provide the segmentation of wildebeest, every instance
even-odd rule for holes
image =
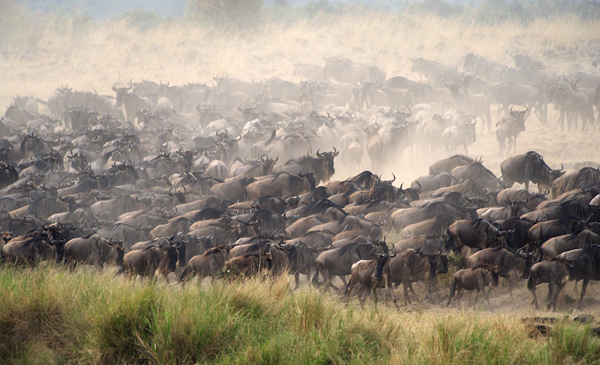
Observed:
[[[551,260],[560,254],[567,251],[580,248],[594,244],[600,244],[600,234],[597,233],[588,229],[581,229],[569,234],[562,235],[550,238],[544,243],[540,247],[544,258],[547,260]]]
[[[523,279],[528,279],[529,271],[533,260],[531,255],[521,252],[523,250],[513,250],[502,245],[501,247],[487,248],[477,252],[467,258],[467,268],[474,268],[487,264],[496,267],[498,276],[507,278],[509,285],[509,292],[512,298],[513,277],[516,276],[516,280]]]
[[[397,255],[389,260],[389,280],[396,285],[403,284],[404,298],[405,305],[411,302],[408,293],[408,288],[415,295],[414,291],[412,287],[412,282],[419,282],[424,284],[429,294],[430,288],[436,278],[438,268],[437,263],[441,257],[439,254],[428,254],[412,249],[408,249],[402,253]]]
[[[569,274],[569,280],[583,280],[583,283],[579,300],[578,301],[578,307],[581,308],[582,302],[586,292],[587,286],[590,280],[600,280],[600,245],[593,244],[585,247],[579,250],[568,251],[558,256],[558,260],[566,263]]]
[[[471,123],[462,123],[446,128],[442,134],[443,138],[443,142],[446,150],[455,152],[459,146],[463,146],[465,154],[468,154],[468,146],[476,142],[476,136],[475,127],[476,121]]]
[[[525,184],[525,188],[528,192],[530,181],[538,185],[538,189],[540,193],[545,189],[549,188],[553,181],[560,177],[565,173],[561,164],[561,169],[552,169],[546,164],[541,155],[534,151],[529,151],[527,153],[508,158],[501,163],[500,167],[505,186],[509,189],[516,182]]]
[[[551,238],[563,235],[568,235],[576,231],[587,228],[587,223],[579,218],[571,216],[568,216],[560,219],[549,220],[536,223],[530,228],[528,234],[529,246],[529,252],[541,247],[540,246]]]
[[[587,219],[591,216],[600,213],[600,208],[595,206],[594,206],[574,200],[569,200],[564,202],[549,204],[545,207],[536,209],[536,210],[522,215],[521,217],[536,222],[547,220],[552,220],[564,218],[568,216],[573,216],[583,220]]]
[[[553,198],[555,198],[568,191],[587,186],[600,182],[600,168],[585,167],[578,171],[566,174],[555,179],[551,184],[550,190]]]
[[[316,263],[316,257],[324,250],[312,248],[300,240],[299,242],[293,243],[289,243],[283,244],[279,243],[274,245],[276,249],[280,250],[286,254],[288,259],[288,267],[289,273],[295,276],[295,289],[299,289],[299,275],[301,274],[305,275],[308,283],[316,284],[316,277],[318,274]]]
[[[393,292],[392,283],[390,279],[389,260],[397,255],[394,251],[392,254],[378,254],[374,252],[377,248],[373,248],[371,255],[375,258],[370,260],[361,260],[355,263],[351,267],[351,277],[346,288],[346,298],[350,295],[354,287],[358,284],[361,286],[357,295],[363,306],[365,300],[360,298],[366,290],[366,295],[372,293],[375,304],[377,304],[377,288],[383,288],[388,287],[390,295],[397,308],[397,303]]]
[[[249,199],[256,199],[264,195],[271,195],[283,197],[291,197],[312,191],[315,187],[316,181],[313,173],[303,174],[292,174],[282,171],[272,176],[268,176],[250,184],[246,188]]]
[[[246,254],[232,258],[225,263],[224,268],[225,275],[241,275],[245,276],[254,275],[265,270],[271,270],[272,266],[272,256],[270,252],[256,252],[258,253]]]
[[[455,167],[464,165],[468,165],[476,161],[472,158],[464,155],[456,155],[437,161],[429,166],[429,175],[436,175],[444,172],[450,174]]]
[[[451,174],[458,179],[464,181],[471,179],[476,181],[490,191],[497,192],[505,188],[500,180],[495,175],[495,174],[485,167],[481,161],[481,160],[470,163],[471,164],[458,166],[451,170]]]
[[[485,219],[478,219],[474,220],[458,220],[448,227],[448,231],[450,238],[450,242],[455,246],[457,250],[461,250],[465,246],[478,249],[483,249],[491,247],[497,244],[502,237],[510,236],[513,232],[500,230],[489,221]]]
[[[49,259],[54,255],[56,251],[54,247],[50,245],[47,241],[46,233],[40,230],[33,230],[25,234],[15,237],[11,239],[2,246],[0,251],[5,261],[7,262],[32,266],[36,265],[41,261]]]
[[[123,263],[124,252],[123,245],[126,239],[126,236],[123,241],[113,241],[112,237],[108,240],[96,234],[93,234],[89,236],[71,239],[64,245],[64,251],[65,263],[73,269],[78,265],[82,264],[93,265],[102,271],[104,263],[112,264],[121,267]]]
[[[511,148],[516,155],[517,138],[520,133],[521,132],[525,131],[525,114],[527,113],[528,109],[524,111],[513,111],[512,107],[509,113],[501,117],[499,121],[496,124],[496,137],[499,144],[500,157],[504,157],[505,153],[510,153]],[[505,143],[508,139],[508,148]]]
[[[538,302],[536,294],[536,285],[543,283],[548,283],[549,289],[547,299],[547,309],[553,308],[556,312],[557,303],[559,294],[568,281],[568,269],[566,263],[559,260],[537,262],[531,266],[530,272],[530,276],[527,283],[528,290],[532,293],[533,299],[532,304],[534,304],[536,309],[538,309]]]
[[[325,289],[332,288],[337,291],[339,289],[331,283],[332,279],[336,276],[340,276],[346,285],[344,277],[351,274],[351,268],[353,264],[360,260],[369,260],[374,245],[362,243],[352,243],[342,247],[325,251],[317,256],[316,260],[316,264],[319,272],[323,278],[323,285]]]
[[[187,281],[197,275],[200,277],[200,283],[202,279],[207,276],[211,276],[214,280],[221,273],[226,261],[228,261],[228,256],[231,246],[227,245],[219,245],[209,249],[202,254],[193,256],[187,263],[186,267],[180,275],[179,280],[182,281]]]
[[[496,280],[496,268],[490,265],[481,265],[476,267],[463,269],[459,270],[453,274],[453,279],[447,304],[448,307],[456,294],[459,308],[460,308],[460,300],[463,290],[469,290],[467,291],[477,290],[477,295],[474,304],[475,307],[480,292],[483,294],[488,304],[491,308],[488,297],[491,289],[486,292],[486,288],[491,283]]]
[[[168,281],[168,273],[175,271],[178,259],[178,254],[177,247],[169,244],[163,245],[152,244],[142,249],[129,251],[123,258],[123,264],[126,275],[131,278],[134,278],[138,275],[152,279],[157,268],[160,274]]]

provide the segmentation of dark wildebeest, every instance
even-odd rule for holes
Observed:
[[[258,253],[246,254],[232,258],[225,263],[224,268],[224,272],[228,275],[244,275],[242,276],[254,275],[264,270],[271,270],[272,266],[272,257],[270,252],[256,252]]]
[[[557,257],[559,261],[566,262],[569,273],[569,280],[583,280],[583,283],[580,296],[578,303],[578,307],[581,308],[582,302],[586,292],[587,286],[590,280],[600,280],[600,246],[595,244],[579,249],[565,252]]]
[[[159,270],[159,274],[163,275],[168,283],[168,276],[169,272],[175,272],[178,259],[178,252],[177,247],[169,244],[163,245],[159,245],[153,244],[139,250],[133,250],[127,253],[123,259],[123,263],[126,275],[131,278],[135,278],[139,275],[147,277],[152,280],[157,269]]]
[[[509,218],[511,219],[495,221],[495,223],[500,231],[513,231],[510,239],[505,241],[507,246],[511,248],[516,249],[520,248],[524,246],[528,246],[527,252],[531,252],[532,249],[529,245],[529,231],[535,223],[526,219],[516,218]]]
[[[448,229],[451,244],[455,246],[457,250],[461,250],[465,246],[478,249],[483,249],[496,245],[502,237],[506,237],[510,238],[511,232],[509,231],[501,231],[489,221],[484,219],[478,219],[474,220],[459,220],[453,223]]]
[[[335,172],[334,163],[334,158],[340,153],[334,148],[333,152],[326,152],[320,153],[318,149],[315,156],[317,157],[307,156],[288,161],[283,165],[274,169],[274,173],[283,172],[287,172],[291,174],[307,174],[313,172],[316,183],[325,182],[329,181]]]
[[[470,179],[474,180],[486,188],[487,190],[496,192],[504,189],[505,188],[500,180],[488,169],[482,164],[481,160],[477,161],[477,160],[472,163],[465,165],[455,167],[451,172],[451,175],[455,177],[460,181],[466,181]]]
[[[373,248],[371,252],[373,259],[369,260],[361,260],[355,263],[351,267],[351,277],[346,288],[346,298],[348,298],[356,284],[360,285],[359,291],[357,295],[363,307],[367,295],[372,293],[375,306],[377,305],[377,288],[385,288],[387,285],[391,298],[398,309],[397,302],[395,298],[390,277],[389,260],[397,255],[394,251],[392,254],[381,254],[375,253],[376,248]],[[365,298],[361,298],[365,290],[366,292]]]
[[[600,207],[593,206],[575,200],[571,200],[560,203],[549,204],[543,208],[539,208],[534,211],[523,215],[520,217],[536,222],[547,220],[552,220],[564,218],[568,216],[573,216],[583,220],[588,218],[593,215],[597,215],[600,211]]]
[[[202,254],[193,256],[188,262],[185,269],[180,275],[179,280],[183,282],[188,280],[197,275],[200,277],[199,284],[207,276],[211,276],[213,280],[221,273],[224,266],[228,259],[228,257],[231,246],[225,245],[220,245],[209,249]]]
[[[479,293],[483,293],[486,300],[491,310],[491,305],[488,298],[490,289],[486,292],[485,288],[492,282],[497,282],[496,268],[490,265],[482,265],[472,268],[462,269],[453,274],[453,282],[450,291],[447,306],[449,306],[456,293],[459,309],[460,307],[460,300],[463,290],[469,290],[467,291],[477,290],[477,295],[475,299],[474,306],[476,305]]]
[[[600,244],[600,235],[593,231],[583,228],[585,229],[578,230],[572,233],[558,236],[550,238],[544,243],[540,247],[544,258],[547,260],[551,260],[561,253],[575,249],[582,248],[594,244]]]
[[[560,177],[565,173],[561,164],[561,169],[552,169],[546,164],[541,155],[534,151],[529,151],[527,153],[508,158],[501,163],[500,167],[505,187],[510,188],[516,182],[525,184],[525,188],[528,192],[530,181],[538,185],[538,190],[540,193],[545,189],[549,189],[553,181]]]
[[[499,144],[500,157],[504,157],[505,153],[510,154],[511,148],[516,155],[517,136],[522,132],[525,131],[525,116],[528,110],[528,108],[524,111],[513,111],[511,106],[510,112],[500,118],[500,119],[496,124],[496,137]],[[508,142],[508,149],[505,143],[506,139]]]
[[[556,311],[557,302],[559,294],[567,282],[569,273],[566,263],[562,262],[559,260],[553,260],[551,261],[544,261],[536,263],[530,268],[530,276],[527,283],[528,290],[532,293],[533,299],[532,304],[534,304],[536,309],[538,309],[538,302],[536,294],[536,285],[543,283],[548,283],[549,289],[547,299],[547,309],[553,307],[553,311]]]
[[[467,258],[467,268],[474,268],[487,264],[496,267],[498,276],[507,278],[509,285],[509,292],[512,299],[512,282],[511,277],[516,275],[518,279],[527,279],[529,274],[529,269],[533,260],[531,254],[521,253],[522,249],[515,251],[504,246],[501,247],[487,248],[477,252]]]
[[[552,197],[555,198],[568,191],[587,186],[600,182],[600,168],[585,167],[578,171],[566,174],[554,180],[551,184],[550,188]]]
[[[529,248],[529,252],[539,249],[541,245],[551,238],[563,235],[568,235],[574,232],[588,227],[586,222],[576,217],[568,216],[564,218],[539,222],[535,224],[529,229],[528,238],[530,246]]]
[[[312,248],[300,240],[299,242],[293,243],[289,243],[283,244],[279,243],[274,245],[273,247],[286,253],[288,260],[288,269],[290,274],[294,275],[296,285],[294,290],[299,288],[299,275],[302,274],[306,276],[307,282],[315,284],[317,274],[318,274],[316,263],[316,258],[323,250]]]
[[[26,265],[33,266],[44,260],[51,258],[55,253],[55,248],[48,243],[46,233],[40,230],[33,230],[25,234],[12,238],[2,246],[0,251],[5,261],[7,262]]]
[[[92,235],[73,239],[67,242],[64,247],[64,251],[65,263],[73,269],[80,264],[94,265],[101,271],[105,262],[111,264],[121,267],[123,264],[124,251],[123,244],[126,240],[126,236],[123,241],[113,241],[112,237],[108,240],[96,234]]]

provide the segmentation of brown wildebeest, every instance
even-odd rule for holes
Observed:
[[[270,270],[272,265],[272,257],[270,252],[259,252],[254,254],[248,254],[232,258],[225,263],[225,273],[230,274],[247,276],[256,274],[264,269]]]
[[[7,262],[14,263],[25,264],[30,266],[34,266],[41,261],[51,258],[55,253],[55,248],[46,241],[46,233],[40,230],[33,230],[21,236],[14,237],[4,244],[5,232],[3,234],[2,246],[0,251],[1,255]]]
[[[206,276],[210,276],[214,279],[221,273],[226,261],[228,261],[229,252],[232,246],[224,245],[220,245],[209,249],[202,254],[194,256],[189,260],[185,269],[181,274],[179,278],[179,282],[185,282],[197,275],[200,277],[199,283],[201,283]]]
[[[456,293],[459,309],[460,307],[460,300],[463,290],[469,290],[467,291],[477,290],[477,295],[475,299],[474,306],[476,305],[480,291],[483,294],[491,310],[491,305],[488,298],[489,290],[486,293],[485,289],[492,281],[497,282],[496,268],[489,265],[476,266],[478,267],[458,270],[453,276],[453,283],[450,289],[449,300],[448,298],[447,306],[449,306]]]
[[[159,274],[163,275],[168,283],[168,273],[175,271],[177,263],[178,257],[177,247],[172,245],[151,245],[143,249],[130,251],[123,257],[123,265],[127,276],[133,278],[138,275],[145,276],[152,279],[156,270],[159,269]]]
[[[543,283],[548,283],[549,287],[549,290],[547,298],[547,309],[553,306],[553,311],[556,311],[557,302],[559,294],[566,284],[569,276],[567,265],[559,260],[537,262],[530,268],[530,276],[528,280],[527,286],[533,296],[532,304],[534,304],[536,309],[538,309],[538,302],[536,294],[536,285]]]
[[[123,241],[113,241],[112,237],[108,240],[96,234],[92,235],[73,239],[67,242],[64,247],[64,252],[65,262],[69,265],[72,270],[79,264],[95,265],[101,271],[105,262],[119,266],[123,266],[123,255],[124,253],[123,244],[126,240],[126,236]]]
[[[411,282],[419,282],[423,283],[429,293],[431,281],[435,280],[438,269],[438,265],[444,265],[442,255],[436,254],[424,254],[419,250],[409,249],[393,258],[389,262],[389,273],[390,281],[398,286],[401,282],[403,286],[405,306],[411,301],[408,295],[408,289],[410,289],[413,295],[416,296]],[[445,261],[447,265],[447,259]],[[447,266],[445,271],[447,272]]]
[[[393,301],[398,309],[397,301],[394,296],[392,285],[390,280],[389,259],[395,257],[396,253],[392,250],[393,254],[381,254],[375,253],[376,248],[372,248],[371,255],[375,258],[371,260],[361,260],[353,264],[351,268],[351,277],[346,289],[346,297],[348,298],[355,286],[360,283],[359,291],[357,295],[362,307],[366,298],[361,298],[366,289],[366,295],[373,294],[373,300],[377,306],[377,288],[388,288]]]

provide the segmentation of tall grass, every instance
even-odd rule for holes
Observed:
[[[22,270],[3,267],[0,271],[0,357],[4,363],[201,363],[208,362],[231,363],[495,363],[542,363],[593,362],[600,354],[600,341],[591,334],[589,326],[563,322],[554,327],[549,338],[533,333],[531,323],[521,320],[519,316],[450,310],[398,312],[382,304],[377,312],[371,305],[361,310],[353,300],[347,305],[341,299],[307,288],[291,293],[286,279],[253,279],[237,282],[220,282],[214,286],[150,284],[129,282],[111,273],[100,274],[92,270],[73,273],[51,267]]]

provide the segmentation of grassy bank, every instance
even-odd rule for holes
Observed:
[[[535,332],[531,323],[522,321],[521,316],[481,312],[429,310],[399,313],[382,305],[377,312],[369,305],[363,311],[353,300],[348,307],[338,300],[314,290],[304,289],[291,294],[286,280],[252,280],[236,283],[220,283],[213,287],[201,288],[192,284],[183,288],[162,283],[151,285],[128,282],[111,274],[99,274],[94,271],[71,274],[60,269],[50,268],[27,270],[1,268],[0,273],[0,361],[8,363],[131,363],[139,361],[153,363],[184,363],[207,362],[232,363],[368,363],[381,362],[404,363],[541,363],[592,362],[600,356],[600,341],[591,334],[589,326],[566,322],[554,325],[551,337],[545,337]]]

